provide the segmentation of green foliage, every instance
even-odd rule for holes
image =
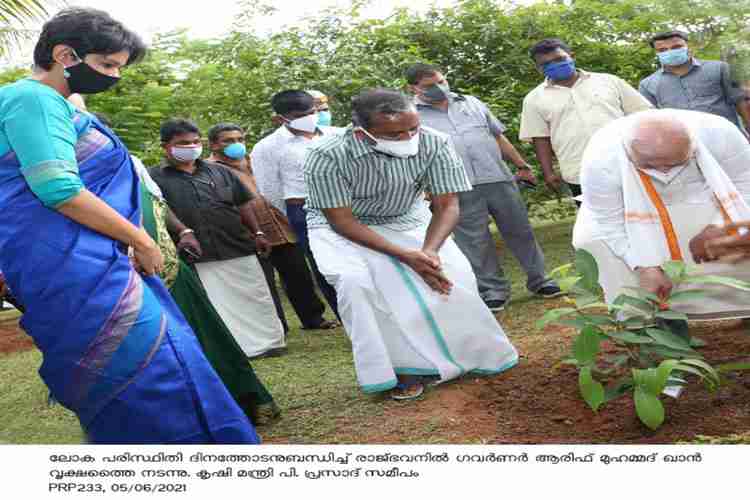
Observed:
[[[715,391],[722,382],[721,374],[731,371],[750,369],[750,363],[738,363],[723,365],[715,368],[703,360],[694,347],[706,343],[693,341],[685,330],[686,314],[668,309],[671,302],[703,297],[708,293],[703,290],[679,290],[680,286],[691,285],[696,283],[719,284],[743,291],[750,285],[738,280],[703,275],[694,277],[692,267],[676,261],[667,262],[661,267],[674,282],[674,291],[670,297],[662,298],[639,288],[629,288],[609,305],[601,302],[601,292],[598,285],[598,267],[594,258],[584,250],[577,250],[575,257],[575,275],[570,264],[558,267],[552,273],[570,296],[567,300],[571,306],[547,311],[537,324],[540,328],[553,323],[571,326],[580,331],[572,345],[572,357],[566,361],[579,366],[579,390],[584,400],[595,412],[602,404],[632,392],[638,417],[648,428],[657,429],[665,419],[664,408],[659,398],[666,387],[679,384],[679,376],[692,375],[698,377],[709,391]],[[630,367],[631,375],[605,387],[597,378],[604,381],[623,367]],[[605,355],[600,347],[603,340],[609,340],[622,351],[615,356]],[[672,378],[673,372],[678,378]]]
[[[523,97],[543,80],[527,51],[538,39],[555,36],[567,41],[574,48],[578,66],[591,71],[614,73],[634,85],[656,69],[655,58],[646,40],[653,32],[679,26],[692,34],[694,52],[701,57],[718,57],[721,48],[747,24],[747,12],[738,1],[706,0],[581,0],[520,6],[501,0],[463,0],[452,7],[432,9],[421,15],[401,8],[382,20],[361,18],[362,1],[354,1],[348,8],[332,9],[268,37],[256,37],[248,27],[262,25],[264,18],[275,10],[268,2],[241,2],[245,11],[222,39],[204,41],[188,40],[182,32],[166,33],[157,39],[146,62],[127,69],[124,79],[113,91],[89,98],[89,109],[109,114],[118,133],[133,152],[151,164],[160,160],[158,127],[165,118],[176,115],[195,119],[203,130],[220,121],[234,121],[246,128],[250,146],[272,130],[270,96],[285,88],[317,89],[329,94],[335,125],[349,124],[351,97],[367,86],[404,88],[403,70],[416,61],[432,62],[444,69],[455,91],[479,96],[508,127],[507,137],[516,142]],[[524,193],[532,219],[562,220],[575,214],[575,206],[567,201],[558,202],[545,186]],[[515,144],[528,158],[534,157],[530,144]],[[0,75],[0,83],[8,81],[7,75]]]

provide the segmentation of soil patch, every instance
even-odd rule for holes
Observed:
[[[631,396],[606,403],[596,414],[587,407],[578,393],[577,368],[559,363],[569,352],[575,333],[572,329],[550,327],[546,331],[512,340],[522,355],[518,366],[499,376],[479,379],[468,378],[433,389],[420,402],[387,404],[383,421],[360,433],[343,439],[347,442],[373,443],[425,442],[456,443],[535,444],[611,443],[615,444],[668,443],[693,439],[699,435],[719,436],[750,431],[750,373],[733,375],[727,385],[710,394],[699,381],[693,379],[678,400],[662,396],[666,411],[666,422],[656,431],[649,430],[637,418]],[[740,321],[693,326],[691,333],[709,344],[699,350],[711,364],[745,361],[750,357],[750,334]]]
[[[33,341],[18,325],[18,320],[0,321],[0,355],[5,354],[11,354],[17,352],[26,351],[35,347]]]

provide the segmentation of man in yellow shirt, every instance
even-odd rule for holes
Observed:
[[[568,184],[574,196],[581,195],[579,175],[583,152],[590,138],[596,131],[617,118],[652,107],[648,101],[625,81],[614,75],[576,70],[574,54],[564,42],[558,39],[545,39],[534,45],[529,52],[538,69],[545,76],[545,80],[524,97],[519,138],[534,144],[537,158],[542,168],[545,181],[552,189],[559,190],[563,181]],[[553,156],[558,159],[561,175],[557,174],[553,167]]]

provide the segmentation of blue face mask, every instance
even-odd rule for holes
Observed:
[[[330,126],[331,124],[332,119],[330,111],[326,110],[322,111],[318,111],[318,120],[317,125],[320,126]]]
[[[229,158],[237,160],[246,157],[246,146],[242,143],[237,142],[226,146],[223,150],[223,154]]]
[[[543,74],[549,79],[553,81],[562,81],[567,80],[574,76],[576,70],[575,65],[575,61],[571,59],[565,61],[548,63],[543,66]]]
[[[689,58],[688,47],[683,47],[681,48],[668,50],[666,51],[657,53],[657,56],[661,64],[665,66],[679,66],[684,64],[688,62]]]

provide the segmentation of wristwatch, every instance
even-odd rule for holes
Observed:
[[[179,232],[178,237],[179,238],[181,239],[184,235],[192,233],[195,231],[189,228],[187,228]]]

